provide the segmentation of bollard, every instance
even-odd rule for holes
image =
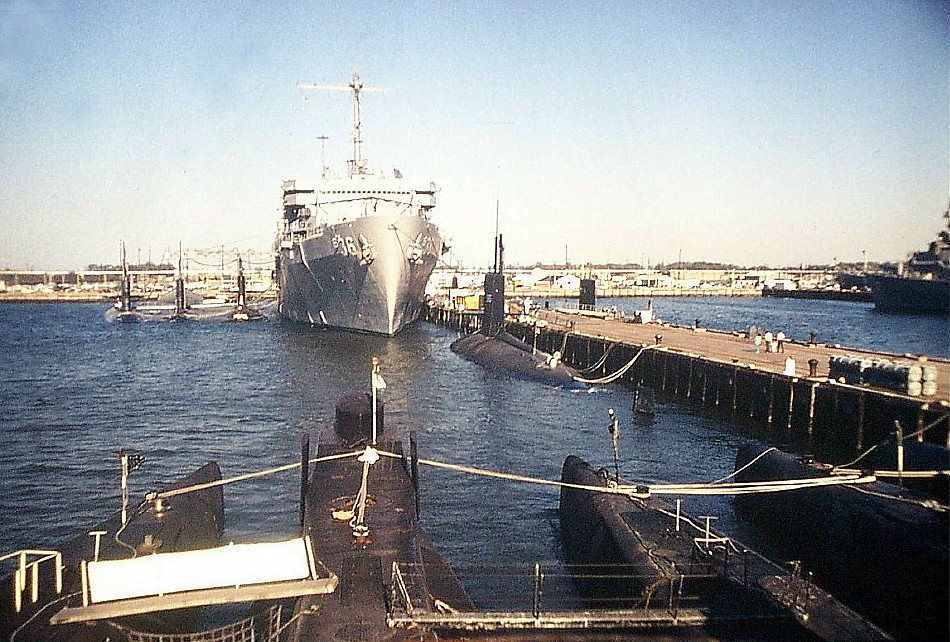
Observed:
[[[785,361],[785,365],[784,374],[788,376],[795,376],[795,361],[793,357],[788,357]]]
[[[808,360],[809,370],[809,377],[816,377],[817,375],[818,360],[813,358]]]

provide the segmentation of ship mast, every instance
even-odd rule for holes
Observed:
[[[349,83],[349,87],[352,88],[354,96],[354,107],[353,142],[354,150],[350,168],[350,176],[355,174],[362,175],[366,173],[367,161],[362,157],[361,150],[362,136],[361,113],[361,100],[360,96],[363,85],[357,73],[353,73],[353,80]]]
[[[297,83],[298,88],[305,89],[314,89],[336,91],[352,91],[354,99],[353,112],[353,158],[348,161],[349,176],[368,174],[368,162],[362,155],[361,149],[362,139],[361,106],[361,94],[366,91],[384,91],[379,88],[364,86],[358,73],[354,72],[351,82],[345,86],[325,85],[320,85],[309,83]]]

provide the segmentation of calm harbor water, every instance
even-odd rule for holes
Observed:
[[[334,404],[345,392],[368,388],[370,359],[379,355],[387,385],[385,394],[387,431],[417,430],[421,457],[556,480],[565,456],[576,453],[597,466],[613,466],[607,409],[617,408],[621,419],[621,473],[632,478],[678,482],[711,481],[730,473],[737,448],[755,436],[672,403],[661,403],[653,426],[636,426],[631,418],[632,393],[617,385],[574,394],[487,371],[449,352],[455,333],[420,321],[395,339],[313,330],[271,320],[249,324],[199,323],[120,325],[104,320],[106,306],[89,304],[9,304],[0,306],[0,440],[0,553],[27,547],[47,548],[88,530],[119,507],[118,449],[140,449],[148,460],[130,479],[134,498],[211,460],[218,461],[226,477],[297,461],[301,432],[308,431],[315,441],[332,425]],[[536,562],[558,562],[557,489],[422,468],[422,524],[478,600],[487,599],[499,581],[483,574],[501,564],[525,567]],[[815,329],[823,341],[894,352],[948,356],[946,318],[886,317],[861,304],[773,299],[673,299],[653,301],[658,316],[666,321],[737,330],[754,323],[804,339]],[[293,537],[297,518],[298,475],[294,471],[225,487],[226,538],[238,542]],[[754,543],[755,535],[736,519],[728,498],[688,499],[684,508],[694,514],[720,515],[718,526]],[[601,300],[631,312],[645,306],[645,301]]]

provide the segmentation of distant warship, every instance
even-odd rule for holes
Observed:
[[[875,274],[868,276],[876,309],[886,312],[909,312],[943,314],[950,312],[950,206],[944,214],[947,225],[929,245],[926,250],[914,252],[910,259],[901,265],[901,273],[897,275]]]
[[[290,180],[283,182],[283,213],[275,245],[277,274],[279,281],[278,313],[286,319],[322,326],[393,336],[419,316],[424,304],[424,289],[440,255],[446,250],[438,228],[429,220],[437,190],[435,184],[419,185],[404,179],[396,168],[390,175],[371,173],[362,155],[361,94],[365,87],[356,73],[347,87],[302,86],[315,89],[352,89],[354,100],[353,153],[344,177],[334,177],[325,165],[318,180]]]

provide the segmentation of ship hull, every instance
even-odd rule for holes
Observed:
[[[312,234],[303,239],[283,243],[278,252],[279,312],[282,317],[294,322],[392,336],[417,319],[422,311],[425,287],[441,253],[442,240],[436,226],[419,216],[380,215],[367,216],[325,227],[321,233]]]
[[[876,310],[887,312],[903,312],[947,315],[950,310],[950,282],[936,279],[932,280],[883,275],[871,275],[869,278]]]

